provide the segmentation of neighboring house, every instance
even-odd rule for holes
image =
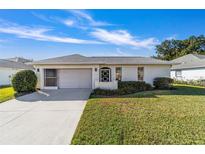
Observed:
[[[32,63],[38,73],[39,81],[39,88],[42,89],[72,88],[89,88],[96,89],[94,88],[109,89],[118,89],[118,80],[125,81],[144,81],[151,84],[153,83],[153,79],[157,77],[169,77],[170,75],[171,62],[159,60],[153,58],[145,57],[87,57],[80,55],[76,54],[72,55],[60,57],[37,61]]]
[[[189,54],[178,58],[174,60],[171,61],[174,63],[178,63],[178,65],[173,65],[171,69],[171,78],[179,80],[201,80],[205,79],[205,55],[193,54]]]
[[[33,69],[32,65],[28,65],[27,62],[31,62],[30,60],[22,59],[24,58],[20,58],[16,57],[18,58],[4,59],[0,59],[0,86],[5,85],[10,85],[11,83],[11,79],[13,75],[17,72],[21,70],[32,69]]]
[[[26,64],[32,62],[34,60],[30,59],[26,59],[21,57],[15,57],[13,58],[8,58],[7,60],[11,61],[18,62]]]

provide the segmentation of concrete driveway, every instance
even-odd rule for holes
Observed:
[[[70,144],[72,138],[86,103],[91,91],[90,89],[60,89],[56,90],[45,90],[41,92],[29,94],[0,104],[0,144],[50,144]]]

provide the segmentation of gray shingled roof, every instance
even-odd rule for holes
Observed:
[[[187,54],[187,55],[177,58],[171,61],[174,62],[181,63],[195,61],[199,60],[200,59],[196,56],[194,55],[196,54]]]
[[[200,68],[205,67],[205,55],[193,54],[189,54],[178,58],[174,60],[172,60],[172,62],[176,62],[181,63],[177,65],[173,65],[171,69],[173,70],[180,69],[185,69]]]
[[[205,55],[197,54],[193,54],[194,56],[199,58],[200,59],[205,59]]]
[[[32,64],[36,65],[53,64],[159,64],[170,65],[174,63],[172,62],[160,60],[154,58],[148,57],[87,57],[77,54],[73,54],[75,55],[71,55],[60,57],[52,58],[38,61],[34,61]]]
[[[34,61],[30,59],[26,59],[21,57],[16,57],[12,58],[8,58],[7,60],[17,62],[26,63]]]
[[[8,68],[19,69],[32,69],[34,68],[30,65],[27,65],[23,63],[19,62],[9,61],[11,60],[0,59],[0,67]]]
[[[180,69],[186,69],[199,68],[203,68],[204,67],[205,69],[205,60],[201,60],[199,61],[191,62],[187,63],[183,63],[179,65],[173,65],[171,69],[173,70]]]

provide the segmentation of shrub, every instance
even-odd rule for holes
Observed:
[[[96,88],[98,89],[94,89],[93,94],[96,95],[110,96],[117,95],[118,94],[118,90],[112,90],[104,89]]]
[[[197,86],[205,86],[205,80],[201,79],[197,80],[174,80],[174,83],[177,84],[183,84]]]
[[[25,70],[18,72],[13,76],[12,81],[12,85],[15,91],[19,93],[30,92],[31,92],[35,91],[37,82],[37,78],[34,72],[30,70]]]
[[[143,81],[119,81],[118,84],[118,93],[121,95],[133,93],[141,91],[149,90],[151,89],[151,85],[147,83],[146,83]]]
[[[171,87],[171,83],[173,83],[173,79],[166,77],[158,77],[154,79],[153,85],[154,85],[156,89],[170,89]]]
[[[118,84],[118,89],[116,90],[111,90],[99,89],[99,88],[94,90],[93,93],[95,95],[114,96],[112,95],[124,95],[133,93],[147,90],[151,90],[152,88],[153,87],[149,84],[144,82],[138,81],[119,81]]]
[[[152,90],[153,89],[151,85],[147,83],[145,83],[145,90]]]
[[[4,88],[11,87],[11,85],[0,85],[0,88]]]

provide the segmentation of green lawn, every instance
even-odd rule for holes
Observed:
[[[176,85],[176,90],[142,92],[122,97],[123,98],[93,98],[88,101],[72,141],[72,144],[205,144],[205,89],[200,87]]]
[[[14,91],[12,87],[8,87],[4,88],[0,88],[0,103],[8,100],[14,98],[15,91]]]

